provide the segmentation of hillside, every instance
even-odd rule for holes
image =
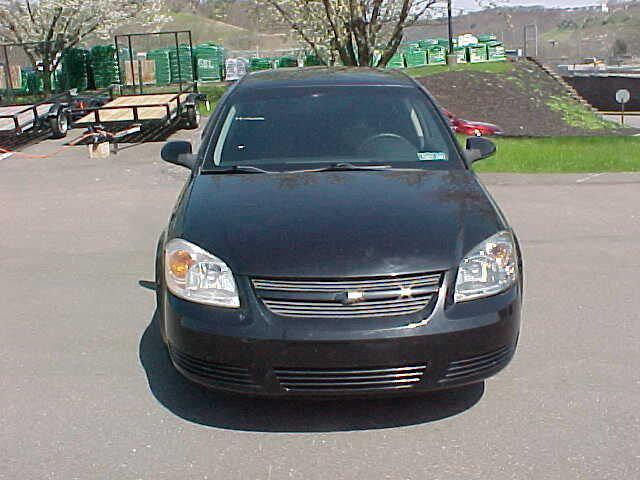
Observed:
[[[248,29],[228,23],[185,12],[173,12],[165,14],[171,18],[159,28],[155,27],[146,27],[135,23],[122,26],[115,32],[119,34],[158,31],[166,32],[179,30],[191,30],[194,44],[210,41],[218,43],[235,52],[248,50],[255,51],[257,46],[260,50],[275,50],[291,47],[291,42],[287,36],[279,33],[258,34]],[[161,38],[149,36],[151,37],[133,37],[134,50],[144,51],[154,48],[171,46],[174,40],[168,36]],[[103,44],[104,40],[93,38],[84,43],[90,46],[94,44]],[[187,36],[179,36],[179,42],[186,41]]]
[[[262,49],[269,50],[285,48],[289,45],[286,35],[274,34],[257,34],[247,29],[227,23],[206,18],[192,14],[182,12],[180,13],[171,13],[172,20],[163,26],[162,31],[181,30],[192,30],[194,44],[206,41],[213,41],[219,43],[232,50],[255,50],[257,44]]]
[[[605,121],[569,96],[563,86],[530,61],[518,61],[505,64],[492,64],[461,66],[451,69],[443,68],[424,77],[426,69],[407,70],[414,76],[432,93],[440,104],[461,118],[494,123],[502,127],[508,136],[559,136],[607,135],[625,133],[614,124]]]
[[[523,29],[525,25],[537,24],[540,32],[539,57],[551,60],[579,61],[588,56],[603,58],[611,56],[615,40],[621,40],[627,45],[628,53],[640,56],[640,0],[612,6],[609,13],[604,13],[598,9],[547,9],[540,7],[517,7],[489,9],[460,16],[454,18],[454,31],[458,33],[494,33],[503,40],[508,48],[523,48]],[[446,36],[447,30],[446,23],[442,20],[436,20],[409,29],[406,34],[408,41],[433,36]]]

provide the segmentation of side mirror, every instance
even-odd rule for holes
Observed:
[[[196,157],[192,153],[192,146],[190,142],[186,141],[168,141],[163,147],[161,151],[161,156],[163,160],[170,163],[188,168],[192,170],[196,164]]]
[[[466,156],[469,163],[471,163],[492,156],[496,151],[496,147],[493,142],[483,137],[469,137],[466,142]]]

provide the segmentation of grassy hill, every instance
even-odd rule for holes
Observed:
[[[417,78],[433,94],[440,104],[461,118],[498,124],[510,136],[578,136],[607,135],[622,133],[616,124],[606,121],[572,98],[562,85],[533,63],[525,60],[514,62],[461,65],[452,68],[444,67],[426,67],[407,69],[407,73]]]
[[[171,13],[172,20],[162,27],[162,31],[181,30],[192,30],[194,44],[209,41],[213,41],[221,44],[230,49],[239,50],[246,50],[255,49],[256,45],[265,50],[287,48],[288,41],[286,36],[275,34],[257,34],[247,29],[223,22],[201,17],[190,13]]]
[[[523,44],[523,27],[534,23],[538,25],[540,35],[539,56],[543,58],[572,61],[581,60],[585,57],[592,56],[606,58],[611,55],[615,41],[619,39],[627,44],[629,53],[640,56],[640,0],[613,6],[608,14],[598,9],[547,9],[540,7],[508,7],[489,9],[459,16],[454,18],[454,31],[460,33],[494,33],[503,40],[508,48],[521,48]],[[432,36],[446,36],[447,30],[446,23],[440,19],[421,24],[408,30],[406,35],[409,41]],[[555,44],[550,44],[553,39]]]

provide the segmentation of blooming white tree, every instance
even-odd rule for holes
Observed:
[[[332,64],[338,57],[345,66],[375,66],[384,67],[396,52],[403,38],[404,30],[419,21],[435,16],[439,16],[446,12],[447,0],[256,0],[271,9],[324,63]],[[508,0],[474,0],[479,8],[493,8],[508,3]],[[374,55],[375,49],[380,52],[379,58]]]
[[[60,58],[58,54],[66,48],[74,47],[91,35],[108,39],[115,29],[134,20],[140,25],[148,25],[162,22],[165,18],[162,14],[162,0],[0,0],[0,41],[22,44],[26,54],[35,68],[41,65],[45,90],[51,91],[50,73],[57,68]]]
[[[374,50],[378,49],[382,52],[376,66],[385,66],[394,54],[402,41],[404,29],[425,15],[438,0],[260,0],[274,11],[303,40],[316,56],[326,63],[333,63],[337,56],[343,64],[349,66],[365,66],[372,65],[374,60]]]

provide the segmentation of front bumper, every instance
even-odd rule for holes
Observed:
[[[503,369],[510,361],[515,351],[519,333],[522,291],[518,284],[498,296],[454,305],[444,287],[428,317],[394,318],[354,322],[319,320],[280,317],[271,313],[255,298],[237,310],[208,307],[181,300],[163,290],[161,314],[171,358],[176,368],[188,379],[208,387],[241,393],[272,396],[326,396],[395,394],[443,389],[481,381]]]

